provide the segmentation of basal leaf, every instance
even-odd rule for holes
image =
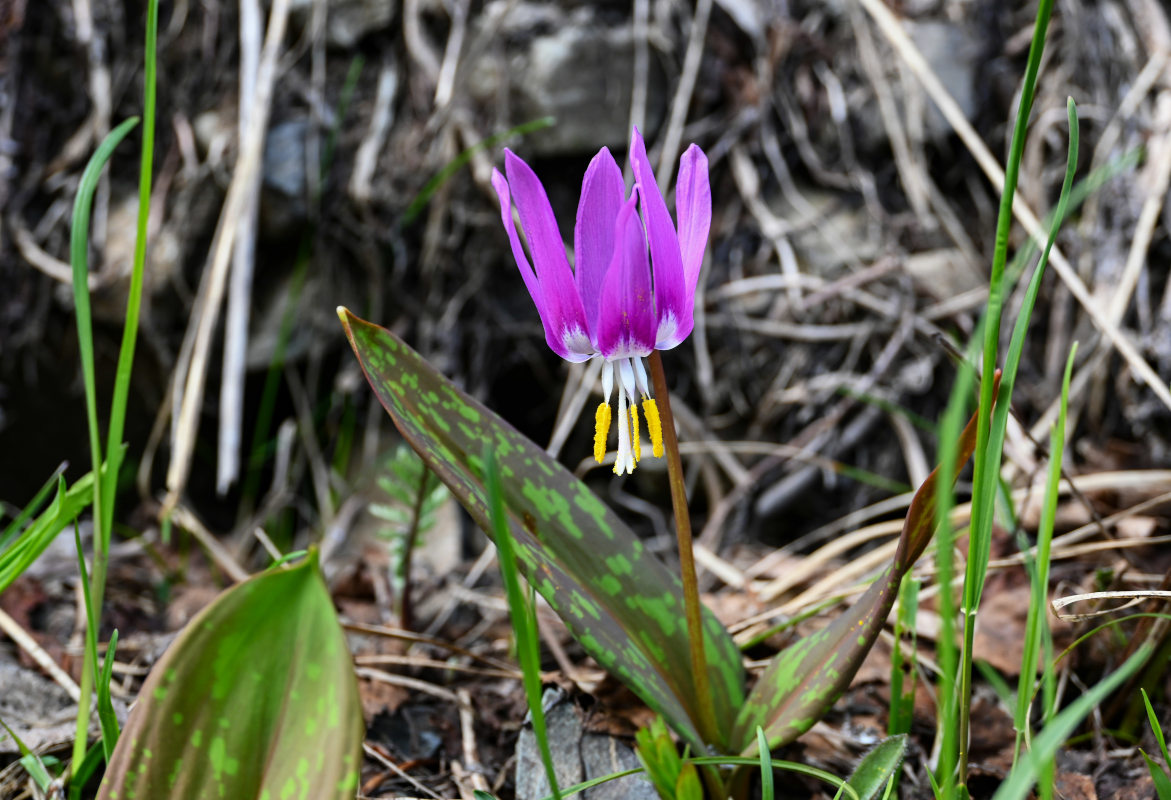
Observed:
[[[854,604],[826,627],[792,645],[774,658],[760,678],[741,710],[734,729],[733,739],[746,756],[756,755],[755,729],[764,727],[770,747],[775,749],[794,740],[820,719],[846,688],[875,641],[896,599],[902,577],[924,550],[933,532],[935,517],[937,468],[925,481],[912,499],[892,564]],[[975,445],[977,419],[974,415],[962,432],[957,450],[957,469],[970,458]]]
[[[192,800],[202,798],[320,800],[354,798],[357,787],[364,730],[352,662],[314,555],[294,568],[270,570],[229,589],[192,620],[151,671],[112,756],[98,800]]]
[[[368,380],[401,433],[485,531],[491,531],[481,455],[489,445],[499,460],[506,508],[519,564],[526,577],[557,612],[589,653],[671,723],[697,750],[726,749],[730,723],[744,699],[743,674],[739,653],[729,634],[710,612],[705,612],[705,646],[721,742],[703,742],[696,728],[697,705],[687,667],[690,662],[680,579],[646,551],[634,533],[578,479],[494,413],[458,389],[392,333],[339,309],[339,315]]]

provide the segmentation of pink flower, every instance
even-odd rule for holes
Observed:
[[[597,356],[605,360],[602,373],[604,401],[598,408],[594,458],[603,461],[610,420],[609,398],[616,381],[619,388],[619,447],[614,469],[617,474],[632,471],[639,458],[637,397],[641,395],[655,456],[661,456],[661,429],[642,360],[655,349],[671,349],[687,338],[694,326],[694,298],[711,220],[711,199],[706,155],[693,143],[681,157],[675,197],[677,227],[656,184],[641,135],[634,129],[629,154],[635,182],[627,198],[621,171],[607,148],[603,147],[591,162],[584,177],[574,236],[575,268],[571,269],[547,195],[531,167],[506,148],[505,175],[494,169],[492,181],[500,199],[503,223],[522,277],[539,313],[549,348],[565,359],[577,363]],[[532,259],[531,264],[514,224],[512,210],[514,200]]]

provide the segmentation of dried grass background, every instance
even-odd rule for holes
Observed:
[[[934,462],[933,433],[955,373],[953,343],[971,335],[985,300],[1000,175],[1033,21],[1033,5],[992,0],[715,0],[608,3],[441,0],[236,3],[180,0],[162,5],[159,57],[159,128],[143,326],[128,429],[136,482],[120,496],[119,517],[154,546],[162,509],[199,540],[216,572],[234,579],[265,562],[257,526],[279,516],[294,546],[325,539],[327,570],[344,577],[371,551],[362,531],[375,463],[397,440],[347,350],[333,310],[338,303],[396,330],[444,371],[578,471],[649,535],[667,535],[665,471],[648,464],[625,483],[594,467],[589,455],[590,365],[568,367],[549,352],[503,237],[489,175],[500,148],[478,151],[410,222],[403,215],[427,182],[469,146],[549,112],[561,120],[552,128],[506,142],[535,165],[569,236],[583,167],[602,143],[621,154],[631,122],[641,125],[659,171],[671,172],[685,143],[698,142],[710,157],[715,214],[693,337],[668,356],[708,589],[722,591],[722,613],[742,631],[842,592],[879,563],[886,527]],[[1141,153],[1077,209],[1061,233],[1029,335],[1010,425],[1005,475],[1028,511],[1071,342],[1081,342],[1071,398],[1066,469],[1081,488],[1065,507],[1070,584],[1105,563],[1140,587],[1159,583],[1168,558],[1154,546],[1127,560],[1118,538],[1140,546],[1167,532],[1171,452],[1171,290],[1166,198],[1171,177],[1171,22],[1157,0],[1057,1],[1017,197],[1014,250],[1056,202],[1066,155],[1065,97],[1076,99],[1083,124],[1079,177]],[[19,508],[63,459],[75,479],[87,469],[81,389],[68,288],[68,215],[84,162],[109,127],[141,109],[142,3],[119,0],[0,1],[0,497]],[[92,257],[100,384],[111,377],[132,254],[137,154],[124,144],[97,196]],[[227,443],[242,442],[244,460],[288,299],[297,301],[260,497],[242,503],[238,480],[222,495],[215,490]],[[582,59],[583,82],[607,86],[604,104],[536,95],[526,88],[538,47],[568,47],[577,31],[585,42],[608,42],[621,57]],[[429,585],[470,588],[467,563]],[[165,608],[122,599],[164,629]],[[363,59],[348,108],[338,104],[355,59]],[[251,86],[241,86],[241,59],[261,65]],[[295,264],[302,245],[311,253],[301,289]],[[314,166],[337,139],[324,180]],[[353,450],[338,456],[345,430],[357,430]],[[252,236],[253,256],[231,251]],[[265,30],[288,29],[268,46]],[[481,546],[465,531],[468,557]],[[223,391],[244,399],[221,407]]]

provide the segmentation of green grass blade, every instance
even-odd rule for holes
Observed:
[[[36,753],[32,752],[17,734],[4,720],[0,718],[0,725],[17,746],[20,755],[19,762],[39,789],[44,793],[49,789],[52,779],[43,761]]]
[[[72,773],[69,777],[68,784],[68,794],[69,800],[82,800],[86,788],[91,778],[97,773],[98,769],[106,763],[101,743],[96,743],[86,750],[80,764],[72,768]],[[88,798],[93,796],[92,790],[84,795]]]
[[[1123,664],[1111,674],[1055,716],[1034,739],[1032,749],[1012,771],[993,796],[993,800],[1024,800],[1043,771],[1046,763],[1052,760],[1061,746],[1089,713],[1143,666],[1154,651],[1150,644],[1144,644]]]
[[[487,448],[484,457],[485,472],[490,520],[498,553],[498,559],[516,639],[518,656],[522,669],[524,690],[532,719],[533,729],[551,791],[555,800],[561,800],[561,794],[549,744],[542,699],[539,652],[539,634],[537,628],[536,612],[520,584],[514,549],[504,508],[504,499],[498,463],[492,450]]]
[[[36,517],[7,549],[0,553],[0,594],[15,581],[40,555],[63,529],[74,521],[88,503],[92,502],[93,490],[92,472],[67,489],[63,475],[57,476],[57,493],[49,507]]]
[[[1171,800],[1171,779],[1160,765],[1156,762],[1144,751],[1140,751],[1146,763],[1159,800]]]
[[[103,733],[102,744],[105,757],[108,763],[120,734],[118,723],[111,699],[110,685],[112,678],[112,671],[118,638],[118,632],[115,628],[111,635],[97,684],[98,697],[97,704],[100,725]]]
[[[107,440],[107,453],[112,454],[110,468],[103,480],[103,509],[106,516],[105,535],[108,543],[109,529],[113,514],[113,503],[121,461],[124,428],[131,375],[138,332],[147,243],[147,232],[150,207],[156,118],[156,79],[158,12],[158,0],[149,0],[147,4],[144,58],[144,99],[135,248],[125,315],[123,333],[115,377]],[[103,584],[99,582],[96,597],[100,602]]]
[[[73,281],[73,289],[81,366],[86,399],[86,409],[92,465],[95,470],[103,463],[100,440],[100,428],[98,422],[91,308],[88,284],[89,273],[88,264],[89,228],[93,199],[102,171],[118,145],[138,123],[138,118],[130,118],[122,123],[107,135],[88,162],[81,179],[74,204],[71,229],[71,262]],[[101,486],[94,486],[94,498],[95,524],[99,525],[103,519]]]
[[[1068,357],[1063,379],[1058,419],[1050,434],[1050,460],[1032,573],[1030,602],[1027,616],[1014,722],[1017,733],[1017,747],[1018,753],[1023,740],[1029,736],[1029,717],[1034,683],[1045,630],[1048,601],[1048,583],[1050,563],[1050,549],[1054,530],[1063,461],[1070,380],[1077,347],[1075,342]],[[1052,662],[1045,664],[1046,671],[1052,672]]]
[[[764,729],[758,725],[756,730],[757,746],[759,752],[762,800],[774,800],[774,780],[771,754]]]
[[[99,621],[103,603],[107,562],[114,516],[114,502],[124,452],[123,437],[131,373],[138,330],[146,253],[154,143],[158,12],[158,0],[147,0],[144,58],[144,102],[135,249],[124,320],[123,335],[116,370],[108,423],[105,471],[99,474],[95,487],[95,541],[91,593]],[[73,762],[75,770],[81,765],[85,750],[85,734],[95,676],[96,661],[85,660],[83,664],[77,722],[77,736],[74,743]],[[87,402],[91,442],[95,468],[101,462],[97,441],[98,434],[94,403]],[[87,397],[93,397],[92,386],[87,385]],[[75,285],[78,279],[78,267],[74,265]],[[90,327],[87,305],[85,327]],[[79,331],[84,327],[79,313]],[[83,254],[86,244],[79,244]],[[92,353],[89,368],[92,372]],[[88,207],[85,216],[88,221]]]
[[[969,394],[975,382],[975,374],[966,361],[962,361],[939,430],[939,488],[934,521],[937,529],[937,541],[935,551],[938,584],[941,588],[938,599],[941,628],[936,641],[940,671],[937,691],[937,736],[940,742],[938,763],[932,779],[938,797],[950,798],[954,796],[959,753],[958,682],[961,658],[956,643],[956,603],[951,589],[955,568],[955,531],[949,515],[955,503],[953,486],[961,466],[956,442],[969,402]]]
[[[1003,445],[1004,425],[1011,400],[1015,370],[1006,369],[997,416],[989,420],[995,394],[989,378],[997,368],[1001,317],[1006,289],[1004,280],[1013,203],[1042,53],[1053,4],[1052,0],[1040,0],[1012,137],[999,210],[984,329],[982,381],[980,385],[979,420],[974,465],[974,480],[968,555],[963,592],[964,632],[962,658],[960,665],[958,711],[959,715],[958,758],[960,784],[966,782],[971,687],[972,653],[976,618],[990,557],[993,516]],[[1023,311],[1021,317],[1027,322],[1029,314]]]
[[[54,488],[58,486],[58,479],[64,472],[67,464],[62,464],[42,486],[33,497],[16,515],[0,534],[0,554],[4,551],[9,544],[44,503]]]
[[[1149,723],[1158,743],[1164,762],[1171,766],[1171,756],[1168,755],[1168,750],[1165,738],[1164,732],[1151,704],[1145,690],[1140,688],[1141,695],[1143,700]]]
[[[98,672],[97,661],[97,644],[98,616],[93,601],[90,577],[87,573],[82,543],[79,530],[75,524],[74,529],[76,553],[86,619],[84,662],[95,676]],[[111,675],[104,669],[106,684],[106,703],[108,707],[108,713],[104,713],[101,707],[101,680],[98,681],[99,701],[99,720],[102,732],[102,746],[104,758],[108,762],[117,740],[119,732],[116,718],[109,698],[108,683]],[[112,667],[112,661],[108,653],[107,666]]]

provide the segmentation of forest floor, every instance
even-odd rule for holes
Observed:
[[[404,589],[392,576],[401,532],[370,508],[395,504],[392,463],[403,445],[360,373],[334,313],[338,304],[397,332],[438,368],[585,479],[668,564],[676,564],[665,468],[648,460],[630,479],[615,478],[591,460],[593,372],[551,354],[509,252],[489,174],[508,145],[541,175],[568,242],[584,166],[603,144],[623,163],[632,122],[645,133],[656,170],[672,174],[687,143],[698,142],[710,160],[714,215],[692,337],[666,356],[686,466],[704,599],[742,643],[794,617],[801,621],[746,651],[754,675],[772,653],[836,615],[889,558],[912,491],[936,463],[936,430],[956,375],[955,346],[971,337],[986,303],[1000,181],[1036,9],[1024,3],[714,0],[616,3],[443,0],[296,2],[277,64],[262,159],[241,161],[240,110],[263,108],[239,64],[260,54],[262,33],[232,2],[164,3],[160,24],[157,142],[143,317],[126,434],[128,447],[99,641],[118,631],[114,705],[123,714],[167,644],[220,591],[283,554],[316,544],[359,671],[367,735],[360,797],[465,797],[482,788],[503,799],[541,797],[524,731],[526,708],[493,549],[453,500],[440,503],[412,563],[410,619],[397,615]],[[1109,178],[1075,209],[1059,235],[1025,346],[1004,457],[1005,527],[997,526],[976,641],[970,790],[988,798],[1013,763],[1011,686],[1017,682],[1029,588],[1020,546],[1037,534],[1048,437],[1071,344],[1078,341],[1050,589],[1052,599],[1098,590],[1171,590],[1171,236],[1171,21],[1156,0],[1057,2],[1021,169],[1012,251],[1055,204],[1067,159],[1066,97],[1081,110],[1080,178],[1102,169]],[[70,483],[89,471],[89,449],[70,283],[69,216],[83,167],[104,133],[142,108],[143,3],[138,0],[0,2],[0,522],[7,523],[61,467]],[[36,752],[68,758],[84,637],[75,540],[67,531],[0,596],[0,718]],[[1154,638],[1161,659],[1094,712],[1060,756],[1056,795],[1069,800],[1155,798],[1142,751],[1159,750],[1141,709],[1140,685],[1168,719],[1167,627],[1130,620],[1084,642],[1057,666],[1063,704],[1118,666],[1138,639]],[[589,776],[632,765],[631,738],[650,712],[583,653],[551,610],[541,606],[545,679],[568,774]],[[112,387],[134,245],[138,134],[118,149],[96,196],[90,255],[99,398]],[[893,637],[884,634],[831,714],[778,756],[843,775],[887,731]],[[930,797],[938,588],[930,551],[915,572],[924,582],[913,647],[920,673],[901,797]],[[1162,607],[1151,599],[1123,608],[1083,604],[1048,618],[1058,649],[1107,619]],[[218,297],[210,275],[217,224],[254,243]],[[34,797],[12,738],[0,732],[0,799]],[[257,188],[257,215],[221,216],[232,181]],[[819,783],[794,777],[780,797],[829,797]],[[553,121],[469,151],[489,137],[550,116]],[[1006,320],[1016,319],[1021,290],[1006,299]],[[629,786],[593,798],[642,796]],[[195,332],[212,321],[204,352]]]

